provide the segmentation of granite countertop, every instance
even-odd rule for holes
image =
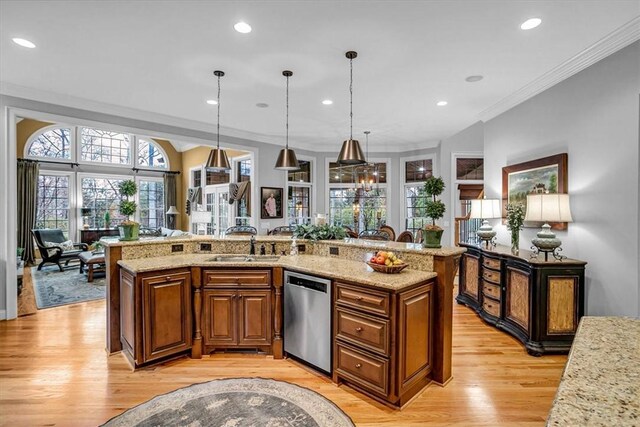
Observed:
[[[100,242],[107,246],[125,246],[148,245],[167,243],[205,242],[220,241],[244,241],[249,242],[250,236],[246,235],[242,235],[219,237],[215,238],[211,236],[199,235],[186,235],[188,236],[170,237],[142,237],[138,240],[130,241],[122,241],[117,237],[101,237]],[[291,236],[281,236],[257,235],[255,237],[257,242],[290,241]]]
[[[349,239],[337,240],[321,240],[316,243],[334,246],[345,246],[365,248],[370,248],[373,250],[382,250],[387,249],[395,251],[410,252],[439,256],[450,256],[464,253],[467,249],[460,247],[424,248],[421,243],[407,243],[391,241],[381,241],[347,238]]]
[[[141,259],[121,260],[117,263],[125,269],[135,273],[167,269],[198,266],[203,267],[281,267],[291,270],[311,274],[319,275],[327,278],[350,281],[391,290],[400,290],[436,277],[436,273],[407,269],[398,274],[384,274],[373,271],[366,263],[336,258],[309,255],[289,256],[282,256],[276,261],[230,262],[212,261],[216,254],[185,254]]]
[[[547,426],[640,426],[640,319],[617,317],[582,317],[554,402],[547,421]]]

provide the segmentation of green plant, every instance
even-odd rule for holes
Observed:
[[[130,198],[136,195],[137,190],[137,186],[134,180],[124,180],[119,185],[119,190],[121,197],[123,197],[119,205],[119,212],[124,215],[129,217],[129,221],[123,221],[123,223],[129,223],[138,224],[131,219],[135,213],[137,209],[137,204]]]
[[[105,228],[110,228],[111,224],[111,216],[109,211],[106,211],[104,215],[104,218]]]
[[[525,214],[525,209],[523,205],[519,203],[511,203],[507,205],[507,217],[507,226],[509,230],[511,230],[512,234],[519,232],[522,228],[524,222]]]
[[[346,231],[341,226],[331,226],[327,224],[321,225],[301,225],[295,226],[294,235],[297,238],[302,238],[312,240],[329,240],[342,239],[346,237]]]
[[[444,191],[445,185],[443,179],[440,177],[434,177],[432,176],[425,181],[424,188],[427,198],[431,198],[425,202],[425,212],[427,217],[431,218],[432,224],[427,228],[438,230],[442,229],[436,225],[436,220],[440,219],[443,217],[446,210],[446,205],[437,197]]]

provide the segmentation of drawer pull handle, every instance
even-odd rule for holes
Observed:
[[[361,363],[357,363],[355,366],[355,368],[359,369],[360,367],[361,369],[362,365]]]
[[[168,276],[164,279],[167,281],[171,281],[171,276]]]
[[[361,332],[363,329],[362,327],[358,327],[354,330],[357,332]]]
[[[358,301],[360,301],[364,298],[361,296],[357,296],[354,298]]]

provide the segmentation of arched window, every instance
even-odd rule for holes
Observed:
[[[138,141],[138,145],[137,162],[138,166],[145,168],[154,168],[167,169],[169,168],[168,159],[164,151],[159,144],[151,140],[139,138]]]
[[[70,137],[71,133],[71,129],[67,128],[49,128],[46,130],[41,130],[30,137],[30,142],[27,146],[27,157],[39,157],[59,159],[71,159],[71,142]]]
[[[126,165],[131,164],[130,159],[130,143],[131,137],[129,134],[92,128],[82,127],[80,132],[81,152],[81,160],[85,161],[112,164]]]

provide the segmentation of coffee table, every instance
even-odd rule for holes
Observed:
[[[87,282],[93,282],[95,272],[105,272],[106,270],[105,260],[104,256],[104,252],[98,253],[94,253],[90,251],[87,251],[79,253],[78,257],[80,261],[80,273],[84,273],[84,267],[86,264],[87,270]]]

